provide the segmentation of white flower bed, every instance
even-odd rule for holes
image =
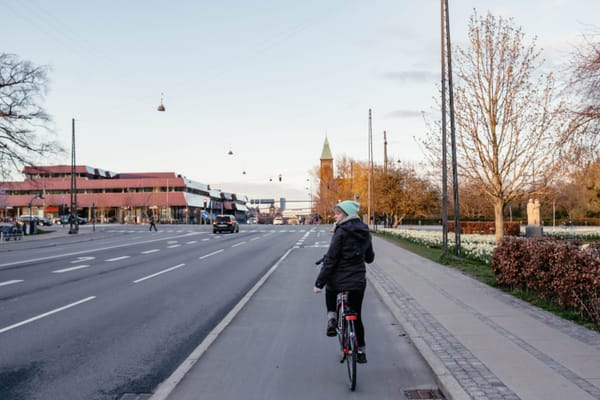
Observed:
[[[491,257],[495,244],[495,235],[470,234],[461,234],[461,247],[464,257],[484,262],[490,264]],[[402,228],[396,229],[387,228],[382,230],[384,231],[417,244],[424,246],[442,248],[442,234],[441,230],[422,230]],[[448,233],[448,246],[452,248],[455,244],[455,237],[454,233]]]
[[[487,264],[491,264],[491,257],[496,244],[494,235],[470,234],[462,234],[460,237],[463,256],[467,258],[483,262]],[[424,246],[442,248],[442,233],[441,229],[435,230],[425,230],[407,227],[394,229],[389,228],[381,229],[383,231],[418,244]],[[544,234],[548,236],[564,238],[578,238],[582,239],[591,238],[600,238],[600,227],[544,227]],[[455,236],[453,232],[448,232],[448,246],[452,248],[455,244]],[[524,228],[522,233],[524,236]]]

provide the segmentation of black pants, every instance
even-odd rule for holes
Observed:
[[[362,304],[364,296],[364,289],[362,290],[354,290],[348,291],[348,306],[357,313],[357,319],[355,324],[358,346],[363,347],[365,346],[364,331],[364,327],[362,321]],[[337,291],[333,291],[326,289],[325,295],[327,311],[335,313],[336,309]]]

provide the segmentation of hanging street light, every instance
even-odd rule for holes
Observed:
[[[162,112],[166,111],[166,109],[163,103],[163,93],[161,93],[161,98],[159,106],[157,107],[157,111]]]

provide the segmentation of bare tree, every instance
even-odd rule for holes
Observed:
[[[565,111],[570,121],[569,129],[564,133],[563,159],[577,168],[586,168],[590,163],[597,162],[600,145],[600,94],[600,34],[584,36],[583,45],[575,50],[569,67],[570,79],[566,87],[565,96],[566,102]]]
[[[48,136],[40,134],[39,131],[49,132],[50,117],[40,105],[44,97],[47,85],[47,69],[43,67],[38,67],[27,61],[23,61],[13,54],[0,53],[0,178],[6,179],[16,171],[20,171],[24,165],[32,165],[36,157],[56,154],[62,151],[61,145],[49,140]]]
[[[504,208],[511,200],[525,191],[535,190],[553,174],[556,139],[561,131],[561,121],[553,99],[554,83],[551,75],[536,75],[540,53],[535,49],[534,41],[526,44],[522,30],[514,25],[512,19],[497,18],[490,14],[480,18],[475,11],[469,22],[469,47],[457,49],[456,65],[457,77],[455,96],[459,168],[468,181],[477,182],[481,191],[491,199],[494,207],[496,240],[503,238]]]

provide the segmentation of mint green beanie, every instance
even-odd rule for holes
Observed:
[[[360,204],[358,202],[349,200],[345,200],[337,204],[336,205],[335,207],[339,208],[348,216],[357,216],[360,208]]]

